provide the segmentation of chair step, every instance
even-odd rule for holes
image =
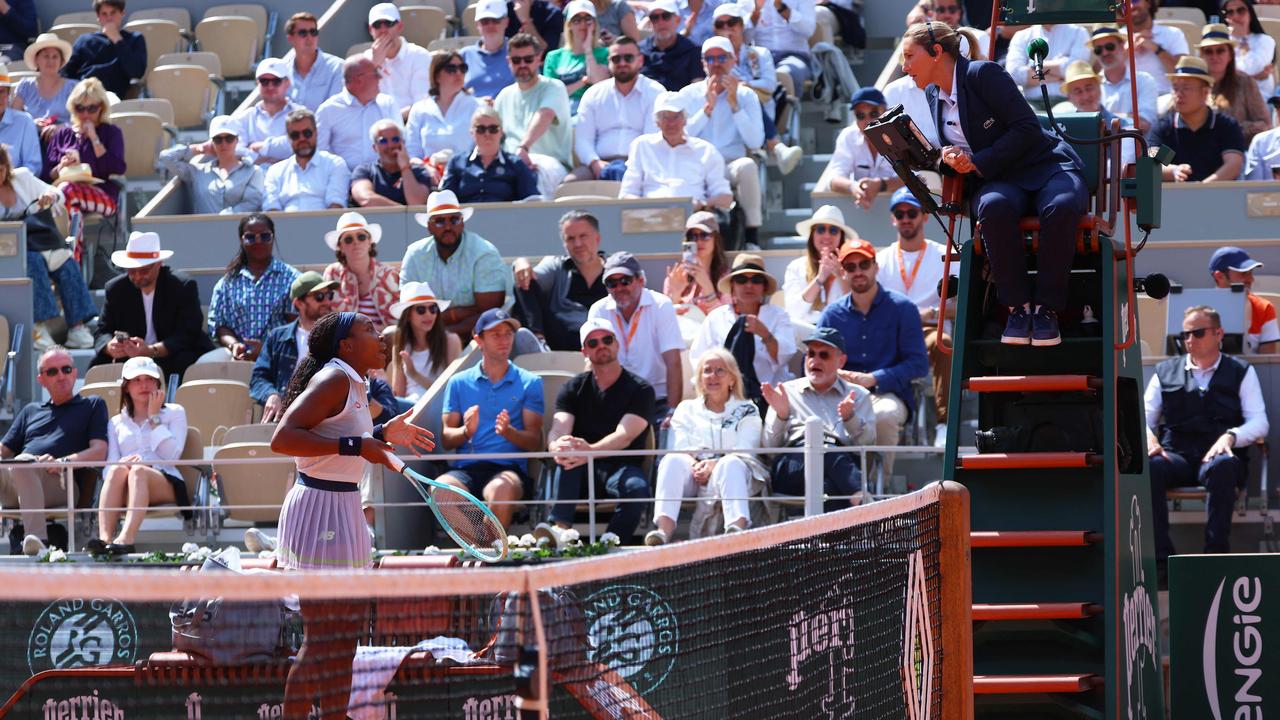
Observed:
[[[1102,535],[1096,532],[1075,530],[1044,530],[1040,531],[971,531],[971,548],[1014,548],[1037,547],[1082,547],[1102,541]]]
[[[1103,385],[1100,378],[1087,375],[1032,375],[1030,376],[993,376],[969,378],[965,383],[965,388],[975,392],[986,393],[1011,392],[1083,392],[1101,389]]]
[[[1094,603],[1072,602],[1059,602],[1053,603],[987,604],[973,604],[972,609],[972,620],[977,621],[1058,620],[1066,620],[1081,619],[1100,614],[1103,610],[1102,606]]]
[[[959,467],[968,470],[1029,469],[1059,469],[1086,468],[1101,465],[1102,456],[1094,453],[1070,452],[1031,452],[1029,453],[1001,453],[969,455],[959,458]]]
[[[974,693],[990,695],[999,694],[1062,693],[1082,693],[1101,685],[1103,680],[1099,675],[1083,674],[1004,675],[978,675],[974,677]]]

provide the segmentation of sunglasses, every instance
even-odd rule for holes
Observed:
[[[318,37],[320,31],[316,28],[310,28],[308,29],[295,29],[291,34],[300,37]]]
[[[258,85],[266,87],[268,86],[273,87],[279,86],[284,80],[283,78],[273,77],[262,77],[257,79]]]
[[[846,263],[842,264],[842,268],[847,272],[853,272],[856,270],[860,270],[865,271],[870,269],[875,263],[875,261],[871,259],[867,259],[856,263]]]
[[[738,285],[753,284],[762,286],[767,284],[767,280],[763,275],[755,274],[742,274],[733,276],[732,280],[733,284]]]
[[[430,314],[435,315],[439,313],[439,307],[434,304],[421,304],[423,305],[418,305],[413,308],[415,314],[422,315]]]
[[[290,139],[295,141],[301,138],[311,139],[315,132],[310,128],[299,131],[291,131],[287,134]]]
[[[691,230],[685,233],[686,239],[697,242],[711,239],[713,236],[709,233],[697,230]]]
[[[957,5],[953,5],[949,6],[936,6],[932,9],[934,13],[945,13],[943,14],[957,13],[961,11],[961,7]]]
[[[585,343],[586,347],[590,349],[594,349],[602,344],[606,346],[613,346],[615,339],[612,335],[606,335],[600,338],[590,338]]]
[[[269,231],[258,233],[244,232],[241,237],[244,244],[267,243],[274,241],[274,233]]]
[[[101,104],[95,104],[85,105],[77,104],[73,106],[76,113],[98,113],[101,108]]]
[[[377,144],[381,145],[396,144],[400,144],[402,140],[401,135],[396,135],[389,137],[378,137]]]
[[[669,20],[675,16],[674,14],[666,11],[659,12],[650,13],[649,18],[652,20],[664,21]]]
[[[586,24],[594,22],[594,18],[588,15],[584,14],[580,14],[575,16],[570,19],[570,24]]]
[[[508,58],[511,64],[515,66],[523,65],[527,64],[531,65],[536,63],[537,59],[537,55],[525,55],[519,56],[509,55]]]
[[[1180,337],[1185,341],[1193,337],[1199,339],[1204,337],[1207,332],[1217,328],[1207,327],[1202,327],[1190,330],[1185,330],[1180,333]]]
[[[469,70],[469,66],[465,63],[448,63],[441,66],[441,70],[448,73],[459,73],[464,74]]]
[[[1199,48],[1202,55],[1206,54],[1211,55],[1224,54],[1232,51],[1228,46],[1224,45],[1218,45]]]
[[[628,287],[632,285],[634,279],[628,276],[619,277],[606,279],[604,283],[606,288],[611,290],[620,287]]]
[[[834,225],[824,224],[815,224],[812,228],[815,234],[819,234],[838,235],[843,233],[842,229]]]
[[[481,135],[486,134],[497,134],[501,132],[501,126],[494,124],[487,124],[485,125],[477,125],[473,126],[473,131],[477,134]]]
[[[1227,7],[1222,9],[1223,15],[1228,16],[1239,14],[1248,14],[1247,7],[1241,6],[1235,7]]]
[[[397,21],[387,20],[384,19],[373,22],[371,25],[374,29],[383,29],[393,27],[399,23]]]
[[[320,291],[309,294],[309,297],[318,302],[333,301],[337,296],[337,292],[333,290],[328,290],[326,291]]]
[[[432,217],[430,221],[432,225],[440,227],[457,225],[463,222],[461,215],[454,214],[456,215],[449,215]]]
[[[370,235],[362,232],[360,233],[356,233],[342,237],[341,242],[347,246],[356,242],[365,242],[370,240]]]
[[[629,64],[635,61],[637,55],[631,53],[612,55],[608,57],[608,62],[616,64],[622,64],[624,63]]]
[[[739,25],[742,23],[741,19],[734,18],[723,20],[716,20],[714,23],[714,29],[724,29]]]
[[[808,349],[806,352],[806,357],[811,358],[816,358],[825,361],[831,359],[833,355],[832,351],[828,350],[820,350]]]
[[[920,215],[920,211],[915,209],[901,209],[899,210],[894,210],[893,215],[897,220],[910,219],[917,219]]]
[[[881,112],[878,110],[874,110],[866,113],[855,111],[855,118],[860,121],[868,119],[875,119],[881,116]]]
[[[236,142],[237,137],[233,135],[219,135],[212,138],[213,143],[221,145],[222,144],[228,144]]]
[[[733,58],[726,54],[715,54],[711,55],[704,55],[703,59],[705,63],[713,65],[732,62]]]
[[[1118,45],[1114,43],[1108,43],[1108,44],[1096,46],[1093,51],[1095,55],[1101,56],[1104,53],[1112,52],[1118,49]]]
[[[73,375],[76,371],[76,367],[72,365],[65,365],[60,367],[49,367],[44,369],[42,373],[45,377],[50,378],[56,377],[60,372],[64,375]]]

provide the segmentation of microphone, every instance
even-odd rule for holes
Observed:
[[[1034,63],[1034,67],[1037,78],[1042,81],[1044,80],[1044,73],[1043,64],[1049,52],[1049,47],[1047,41],[1042,38],[1035,38],[1028,44],[1027,51],[1028,58]]]

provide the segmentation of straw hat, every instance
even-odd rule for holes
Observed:
[[[1077,60],[1071,62],[1066,69],[1064,79],[1061,83],[1061,87],[1064,93],[1068,90],[1070,85],[1073,83],[1092,79],[1100,82],[1102,80],[1087,61]]]
[[[23,55],[24,61],[29,68],[36,69],[35,57],[41,50],[51,47],[56,48],[61,52],[63,66],[67,62],[72,52],[72,46],[53,33],[41,33],[32,44],[28,46]]]
[[[844,233],[844,240],[859,238],[859,233],[847,224],[841,210],[833,205],[823,205],[816,210],[811,218],[797,223],[796,228],[797,234],[807,239],[810,234],[812,227],[816,224],[826,224],[838,226]]]
[[[427,213],[415,213],[414,217],[417,222],[425,227],[429,227],[430,219],[437,215],[448,215],[460,213],[464,222],[470,218],[473,212],[472,208],[462,208],[455,193],[449,190],[442,190],[431,193],[428,198],[427,205]]]
[[[331,250],[337,250],[339,241],[342,235],[348,232],[363,230],[369,233],[371,239],[371,243],[376,245],[380,240],[382,230],[380,224],[369,224],[361,213],[350,211],[342,214],[337,221],[335,230],[327,232],[323,238]]]
[[[435,303],[442,314],[449,307],[450,301],[436,298],[428,282],[408,282],[400,287],[400,300],[390,305],[390,311],[393,317],[399,319],[405,310],[416,305],[428,303]]]
[[[67,166],[59,173],[56,181],[58,184],[65,183],[79,183],[100,184],[102,180],[93,176],[92,168],[86,163],[80,163]]]
[[[776,278],[766,271],[763,258],[759,255],[752,253],[739,253],[734,259],[731,271],[723,276],[716,285],[722,293],[730,293],[733,277],[739,275],[757,274],[766,277],[766,284],[765,295],[772,295],[777,289],[777,283]]]
[[[159,235],[153,232],[143,232],[135,231],[130,234],[125,250],[112,252],[111,260],[113,264],[123,269],[134,269],[161,262],[173,256],[173,251],[161,249]]]
[[[1218,45],[1229,45],[1234,47],[1238,41],[1232,37],[1226,25],[1221,23],[1211,23],[1203,26],[1201,38],[1200,42],[1197,44],[1197,48],[1203,48]]]
[[[1214,81],[1208,71],[1207,63],[1201,58],[1190,55],[1184,55],[1178,60],[1173,72],[1165,74],[1171,80],[1188,77],[1200,80],[1211,87]]]

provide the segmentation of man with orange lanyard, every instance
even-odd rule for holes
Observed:
[[[940,349],[940,344],[951,345],[951,337],[946,333],[938,334],[937,322],[940,303],[938,288],[943,275],[945,246],[924,237],[924,229],[929,217],[922,211],[920,202],[903,186],[892,195],[890,203],[891,221],[898,234],[896,241],[877,253],[877,263],[880,267],[879,279],[882,287],[904,295],[919,309],[932,377],[937,420],[935,447],[945,447],[947,415],[947,398],[950,381],[950,357]],[[948,320],[954,317],[955,303],[948,306]]]
[[[647,381],[654,389],[656,398],[654,416],[650,419],[656,431],[665,426],[671,414],[682,399],[683,369],[680,353],[685,347],[673,304],[668,297],[645,287],[645,275],[635,257],[627,252],[617,252],[607,258],[602,275],[608,296],[594,303],[588,311],[588,319],[600,317],[612,323],[619,343],[618,358],[624,368]]]

